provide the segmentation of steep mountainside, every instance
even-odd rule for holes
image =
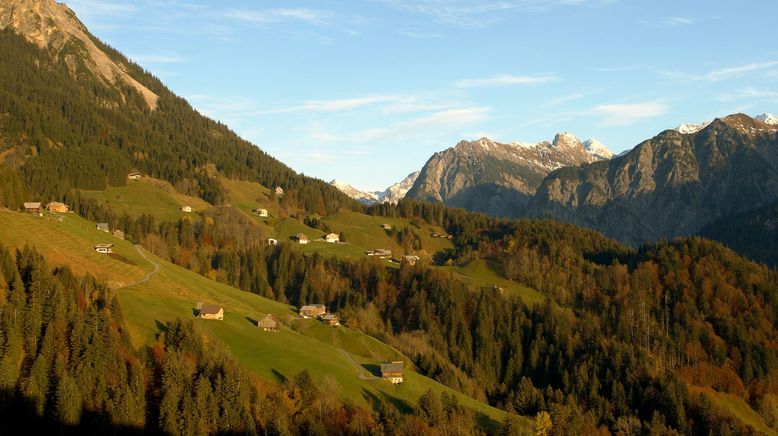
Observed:
[[[504,144],[485,138],[475,141],[462,141],[453,147],[433,155],[424,166],[411,190],[407,194],[408,198],[440,202],[452,207],[461,207],[498,216],[515,216],[521,214],[528,200],[548,173],[558,168],[594,162],[612,155],[601,143],[591,140],[584,144],[569,133],[557,134],[552,143],[546,142],[535,144],[516,143]]]
[[[172,93],[156,78],[92,36],[67,6],[48,0],[5,0],[0,3],[0,86],[0,162],[15,170],[30,192],[8,195],[4,198],[57,199],[73,188],[102,190],[109,186],[125,185],[129,171],[137,171],[169,182],[184,194],[200,197],[214,204],[222,202],[226,196],[220,178],[254,181],[268,187],[281,186],[286,191],[285,204],[290,209],[299,208],[318,213],[330,213],[342,207],[357,207],[355,203],[325,182],[300,175],[220,124],[202,116],[185,101]],[[20,183],[6,183],[0,166],[0,193]],[[20,206],[1,199],[0,203],[14,207]]]
[[[640,144],[628,153],[608,161],[595,163],[577,168],[563,168],[552,173],[543,181],[531,203],[530,214],[536,216],[549,216],[600,230],[613,237],[634,244],[682,235],[693,234],[711,221],[768,203],[778,198],[778,128],[745,115],[734,115],[711,122],[701,130],[688,134],[668,130]]]
[[[720,241],[732,249],[752,259],[774,266],[778,266],[778,201],[755,209],[723,217],[708,224],[699,230],[698,234],[704,237]]]
[[[118,89],[123,85],[127,85],[140,94],[152,110],[157,107],[157,95],[130,75],[126,65],[109,57],[96,43],[85,27],[67,6],[50,1],[32,0],[4,0],[0,6],[0,29],[11,28],[17,33],[24,36],[28,41],[43,49],[48,49],[56,58],[65,63],[72,73],[77,76],[80,69],[86,69],[108,86]]]

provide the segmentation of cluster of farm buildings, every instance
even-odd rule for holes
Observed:
[[[336,327],[340,326],[340,319],[337,314],[328,312],[326,306],[322,304],[312,304],[301,306],[298,313],[301,319],[317,319],[324,324],[332,327]],[[393,384],[398,384],[403,382],[404,370],[404,361],[393,361],[380,364],[381,377]],[[223,307],[218,305],[202,305],[198,311],[197,318],[208,320],[224,320],[225,313]],[[280,331],[281,323],[275,315],[268,314],[260,320],[256,322],[256,326],[266,332],[276,332]]]

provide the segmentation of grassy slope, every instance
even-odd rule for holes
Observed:
[[[544,295],[532,288],[520,284],[514,281],[503,278],[500,264],[491,260],[476,259],[462,265],[439,268],[453,273],[471,286],[479,287],[496,285],[503,288],[507,291],[522,298],[523,302],[527,304],[541,304],[544,300]]]
[[[195,320],[208,334],[226,345],[237,360],[248,369],[261,377],[280,381],[306,368],[318,379],[329,374],[339,382],[344,396],[366,405],[370,397],[384,397],[402,406],[414,403],[428,387],[438,392],[453,390],[409,370],[406,383],[396,388],[383,380],[360,380],[359,370],[343,351],[348,352],[355,361],[365,363],[371,369],[384,360],[397,358],[400,354],[391,347],[359,332],[344,328],[332,329],[312,320],[297,320],[292,307],[218,283],[166,262],[147,253],[162,268],[148,282],[120,289],[118,293],[133,343],[137,346],[151,343],[164,324],[177,318],[192,319],[197,303],[219,304],[225,307],[225,321]],[[0,214],[0,238],[7,247],[19,247],[27,244],[35,246],[55,265],[68,264],[78,273],[90,272],[99,277],[111,279],[114,284],[135,282],[153,269],[153,265],[142,258],[131,244],[94,229],[94,225],[72,214],[66,215],[62,222],[3,210]],[[504,412],[456,392],[462,404],[490,417],[492,426],[504,418]],[[109,241],[117,244],[116,251],[137,266],[92,252],[92,243]],[[260,331],[252,322],[269,313],[276,314],[285,326],[277,333]]]
[[[67,264],[78,274],[90,273],[100,280],[106,281],[111,287],[119,287],[140,280],[153,267],[141,257],[129,242],[118,239],[107,233],[96,230],[94,223],[85,220],[74,214],[62,214],[46,213],[44,217],[5,211],[0,211],[0,243],[7,247],[22,247],[26,244],[35,247],[46,256],[53,265]],[[96,253],[92,247],[99,243],[115,243],[114,256]]]
[[[445,239],[430,237],[431,233],[444,233],[441,228],[425,225],[420,228],[416,228],[407,220],[399,218],[389,218],[377,216],[371,216],[350,211],[343,211],[331,216],[325,217],[324,221],[336,232],[344,232],[348,242],[366,249],[387,248],[401,254],[401,248],[395,239],[389,236],[387,231],[380,227],[382,223],[389,223],[397,229],[410,228],[417,232],[422,240],[422,250],[431,256],[439,251],[453,248],[452,242]]]
[[[693,394],[701,394],[708,398],[722,413],[731,415],[742,422],[754,428],[760,433],[770,435],[778,435],[775,429],[771,429],[760,415],[754,410],[744,401],[740,398],[734,395],[726,393],[718,392],[710,388],[691,386],[689,390]]]
[[[187,214],[180,211],[181,206],[190,205],[195,212],[212,206],[201,199],[184,195],[177,192],[168,184],[162,181],[145,178],[141,182],[130,181],[125,187],[110,187],[104,191],[80,191],[85,195],[96,199],[106,204],[117,213],[125,212],[131,215],[152,214],[161,220],[175,220]]]

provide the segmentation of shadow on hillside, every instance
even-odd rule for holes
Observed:
[[[368,403],[373,410],[380,410],[383,404],[390,404],[396,408],[400,412],[404,414],[409,414],[414,412],[414,408],[411,404],[404,400],[389,394],[381,390],[378,395],[362,387],[362,396]],[[392,389],[396,389],[399,387],[386,383],[386,388]]]
[[[133,266],[137,266],[137,263],[117,253],[109,253],[108,256],[114,259],[119,261]]]
[[[283,374],[274,368],[271,368],[271,372],[278,382],[284,384],[287,382],[288,378]]]
[[[380,378],[381,377],[380,366],[381,365],[373,364],[362,364],[362,367],[370,373],[375,376]]]
[[[158,332],[158,333],[162,333],[167,332],[169,328],[168,324],[166,324],[162,322],[159,320],[155,320],[155,324],[157,328]]]
[[[450,259],[454,257],[454,250],[450,249],[444,249],[446,250],[441,250],[433,254],[433,263],[438,266],[442,266]]]
[[[3,390],[0,393],[0,434],[6,435],[19,434],[39,434],[74,435],[91,434],[131,435],[156,434],[155,430],[136,427],[113,425],[110,418],[107,414],[93,411],[82,411],[78,425],[68,425],[58,422],[54,416],[38,416],[34,402],[28,398],[18,395],[15,391]]]
[[[522,215],[530,199],[528,195],[512,189],[492,183],[479,185],[461,190],[444,202],[447,206],[452,207],[464,208],[471,211],[482,212],[495,217],[514,217]]]
[[[247,316],[245,318],[248,322],[252,324],[252,326],[256,327],[258,326],[258,322],[257,320]]]

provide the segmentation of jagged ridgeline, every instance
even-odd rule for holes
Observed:
[[[181,192],[199,197],[214,204],[224,200],[224,190],[219,181],[220,177],[253,181],[269,187],[283,186],[291,206],[318,213],[328,213],[343,207],[356,207],[355,202],[322,181],[300,175],[219,123],[202,116],[185,101],[168,90],[153,76],[92,36],[64,5],[42,4],[40,14],[49,12],[54,18],[40,17],[35,26],[50,19],[55,29],[48,41],[36,45],[16,32],[35,37],[37,28],[25,29],[25,19],[14,19],[13,5],[0,6],[0,75],[0,161],[17,171],[22,183],[6,169],[0,171],[0,202],[16,207],[25,194],[18,191],[25,185],[32,195],[56,198],[73,188],[96,189],[125,185],[127,173],[134,170],[171,182]],[[69,28],[56,20],[68,20]]]

